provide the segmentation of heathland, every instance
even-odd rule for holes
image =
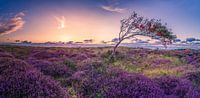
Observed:
[[[114,60],[110,60],[110,58],[112,47],[80,48],[36,47],[10,46],[0,46],[0,96],[7,97],[36,97],[40,96],[49,97],[84,98],[129,98],[133,97],[138,98],[142,97],[143,98],[200,98],[200,51],[198,50],[185,49],[179,50],[155,50],[140,48],[131,48],[119,47],[116,53],[116,57]]]

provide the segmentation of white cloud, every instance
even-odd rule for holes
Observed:
[[[23,16],[26,15],[22,12],[21,12],[17,14],[13,17],[9,19],[5,19],[1,18],[0,21],[0,35],[3,35],[15,32],[20,29],[24,26],[25,22],[23,19]]]
[[[66,20],[64,16],[59,17],[55,16],[56,21],[57,20],[59,27],[58,25],[58,29],[64,29],[66,27],[65,22]]]
[[[124,8],[115,7],[111,6],[101,6],[101,8],[107,11],[121,13],[125,13],[126,11],[126,9]]]

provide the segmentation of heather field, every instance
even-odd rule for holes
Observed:
[[[0,98],[200,98],[200,17],[200,0],[0,0]]]
[[[196,50],[154,50],[138,48],[129,48],[121,47],[117,50],[115,60],[110,60],[109,58],[112,48],[108,47],[102,48],[55,48],[33,47],[11,46],[0,46],[0,93],[1,97],[40,97],[38,96],[65,98],[200,98],[200,51]]]

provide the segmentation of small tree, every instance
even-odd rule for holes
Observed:
[[[164,26],[161,22],[161,20],[151,19],[152,20],[146,19],[145,20],[143,16],[138,16],[138,14],[134,12],[126,19],[121,20],[121,25],[118,40],[114,48],[113,47],[112,57],[114,57],[116,52],[117,47],[121,44],[120,43],[126,39],[135,38],[136,35],[140,35],[150,37],[153,39],[156,39],[161,40],[161,41],[165,48],[167,48],[167,45],[172,43],[172,39],[173,41],[176,37],[171,31],[171,30],[166,27],[167,25],[165,22]]]

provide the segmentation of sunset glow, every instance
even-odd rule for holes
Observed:
[[[152,0],[150,3],[148,0],[134,1],[124,0],[126,1],[116,0],[110,0],[100,1],[88,0],[84,1],[78,0],[74,1],[66,0],[57,0],[59,1],[51,0],[38,1],[31,0],[32,3],[26,3],[26,1],[17,2],[13,0],[13,2],[8,2],[5,0],[0,0],[0,12],[2,16],[0,18],[7,17],[12,21],[15,17],[17,20],[14,27],[10,30],[6,30],[5,32],[1,32],[1,31],[6,29],[0,30],[1,33],[0,40],[2,42],[13,42],[16,40],[26,40],[34,42],[45,42],[49,41],[56,42],[61,41],[65,42],[70,41],[82,41],[86,39],[94,39],[94,43],[99,43],[102,41],[110,41],[117,36],[120,28],[120,20],[129,16],[132,11],[136,11],[141,15],[149,18],[153,18],[160,19],[164,22],[168,23],[168,25],[178,37],[178,38],[183,40],[188,37],[192,37],[199,38],[200,36],[200,27],[199,29],[200,22],[199,18],[200,14],[197,13],[200,11],[199,2],[195,0],[190,1],[190,5],[184,0],[181,1],[177,0],[170,0],[166,1],[158,0]],[[19,13],[24,13],[23,17],[19,17]],[[0,21],[0,25],[2,28],[2,24]],[[193,7],[189,8],[192,4]],[[6,8],[9,7],[9,10]],[[184,10],[187,8],[188,10]]]

